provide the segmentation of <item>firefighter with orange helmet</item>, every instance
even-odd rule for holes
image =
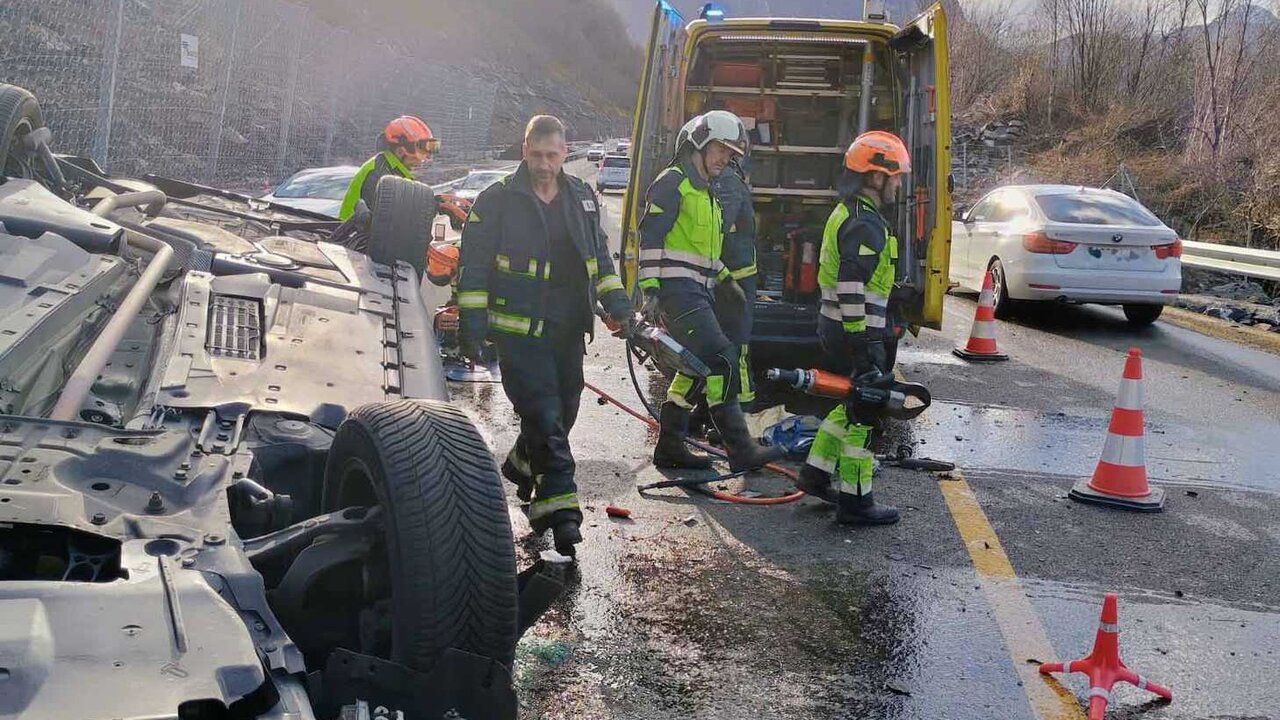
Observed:
[[[370,209],[374,208],[378,181],[385,175],[395,174],[412,180],[414,170],[428,163],[440,147],[440,143],[426,123],[418,117],[405,115],[389,122],[380,138],[380,152],[364,163],[354,177],[341,206],[339,218],[345,221],[354,215],[358,202],[363,200]]]
[[[848,373],[858,386],[892,383],[896,344],[889,300],[897,274],[898,242],[881,209],[896,202],[905,174],[911,170],[908,148],[898,136],[884,131],[871,131],[858,136],[846,151],[843,175],[836,185],[841,199],[826,223],[820,255],[819,284],[821,291],[819,337],[828,370]],[[899,514],[895,508],[875,502],[871,491],[875,460],[869,448],[875,412],[848,401],[834,408],[823,422],[796,484],[804,491],[837,504],[837,523],[863,525],[883,525],[898,522]]]

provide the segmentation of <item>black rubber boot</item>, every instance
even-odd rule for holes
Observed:
[[[729,459],[731,472],[738,472],[757,469],[767,464],[781,460],[785,457],[785,451],[779,446],[762,446],[751,436],[741,406],[736,402],[727,402],[711,409],[712,418],[720,434]]]
[[[834,504],[837,500],[835,491],[832,487],[831,478],[829,474],[811,465],[805,464],[801,469],[795,482],[797,488],[811,496]]]
[[[553,541],[556,551],[567,558],[576,556],[576,545],[582,542],[579,522],[572,520],[565,520],[553,526]]]
[[[871,492],[856,495],[851,493],[840,492],[837,507],[836,522],[841,524],[856,525],[890,525],[899,521],[899,511],[891,506],[876,503]]]
[[[517,497],[525,504],[530,503],[535,486],[534,479],[517,468],[511,457],[518,452],[514,447],[506,458],[501,468],[501,473],[507,480],[516,485],[517,489]]]
[[[666,469],[709,469],[712,465],[709,457],[691,451],[685,441],[691,412],[668,400],[661,405],[659,415],[660,432],[654,452],[653,462],[656,467]]]

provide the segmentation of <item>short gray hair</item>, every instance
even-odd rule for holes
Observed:
[[[554,135],[559,135],[563,138],[566,132],[563,122],[555,116],[543,114],[532,117],[527,124],[523,138],[526,143]]]

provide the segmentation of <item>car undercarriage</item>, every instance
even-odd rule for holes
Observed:
[[[197,719],[374,717],[372,708],[407,717],[516,717],[511,675],[515,641],[562,587],[556,567],[540,563],[518,575],[505,498],[489,449],[466,415],[450,405],[428,311],[418,290],[431,224],[430,188],[396,178],[379,185],[379,206],[362,215],[367,238],[342,244],[343,228],[323,218],[172,180],[110,178],[88,159],[54,156],[34,98],[16,87],[0,87],[0,449],[0,716],[23,718],[168,718]]]

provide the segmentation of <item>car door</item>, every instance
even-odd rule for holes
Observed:
[[[900,307],[904,318],[911,326],[941,327],[944,296],[948,288],[953,213],[951,199],[951,144],[947,18],[939,2],[911,21],[890,41],[906,77],[904,112],[906,122],[903,131],[912,159],[912,171],[903,188],[908,198],[906,217],[899,219],[901,282],[915,290]]]
[[[981,262],[985,270],[985,257],[980,258],[986,248],[981,247],[984,242],[983,234],[991,231],[989,218],[993,216],[999,192],[993,192],[984,197],[965,214],[962,221],[955,222],[954,229],[952,254],[956,256],[951,266],[959,269],[961,276],[956,280],[967,288],[980,289],[981,277],[977,265]]]
[[[967,265],[976,289],[980,289],[986,271],[993,257],[1008,259],[1008,239],[1011,235],[1011,227],[1023,208],[1018,193],[1007,189],[994,192],[982,203],[983,208],[972,216],[973,221],[970,225],[970,239]]]
[[[643,208],[644,196],[650,184],[674,154],[674,139],[684,120],[680,113],[683,107],[683,60],[687,36],[684,19],[676,9],[665,0],[660,0],[655,8],[634,116],[630,150],[632,160],[629,181],[623,207],[622,230],[623,234],[621,271],[624,283],[631,293],[637,275],[639,237],[638,227]]]

